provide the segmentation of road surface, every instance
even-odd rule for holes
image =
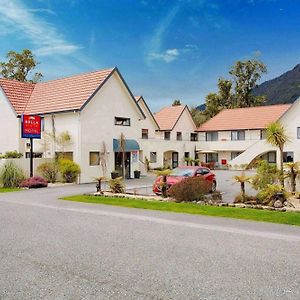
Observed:
[[[123,208],[101,205],[79,203],[57,200],[59,196],[88,192],[95,187],[90,185],[24,191],[0,195],[0,299],[168,299],[300,299],[300,227],[218,218]]]

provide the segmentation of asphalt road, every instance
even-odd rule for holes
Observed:
[[[52,188],[5,194],[0,194],[0,299],[154,299],[300,299],[300,228],[290,226],[207,217],[122,208],[100,205],[87,204],[56,200],[59,196],[90,191],[93,187],[88,185],[63,188]]]

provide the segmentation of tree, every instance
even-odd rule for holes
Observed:
[[[66,147],[72,144],[72,138],[69,132],[67,131],[63,131],[65,132],[61,132],[56,138],[55,136],[55,141],[58,146],[61,149],[62,153],[64,159],[65,157],[65,151]]]
[[[195,107],[191,107],[190,110],[191,114],[195,124],[196,124],[197,128],[198,127],[206,121],[207,119],[206,115],[201,111]]]
[[[274,121],[269,124],[266,129],[266,139],[268,143],[274,146],[279,148],[280,156],[279,160],[280,164],[280,180],[283,187],[284,187],[283,165],[283,150],[285,145],[289,140],[288,135],[287,137],[286,131],[282,124],[278,121]]]
[[[229,74],[231,74],[233,78],[235,85],[234,89],[235,91],[235,99],[237,107],[248,107],[262,105],[265,101],[265,96],[254,96],[252,93],[253,89],[257,86],[257,83],[260,79],[262,75],[268,71],[264,63],[256,59],[250,59],[252,60],[237,61],[234,66],[231,67]]]
[[[249,182],[251,181],[251,177],[245,175],[244,171],[242,174],[238,176],[239,175],[234,176],[234,180],[238,183],[240,184],[241,190],[241,194],[243,202],[244,202],[246,197],[245,186],[246,182],[250,183]]]
[[[36,59],[32,52],[28,49],[24,49],[20,54],[14,51],[9,51],[6,56],[8,62],[0,62],[0,76],[8,79],[12,79],[24,82],[37,82],[41,80],[43,76],[42,74],[38,72],[34,73],[33,77],[30,80],[28,77],[31,73],[34,68],[39,64]]]
[[[167,169],[166,170],[158,171],[156,172],[157,176],[161,176],[162,178],[161,183],[161,187],[162,195],[165,199],[168,195],[167,194],[167,175],[168,177],[171,173],[171,170]]]
[[[266,73],[266,66],[261,61],[254,59],[250,59],[252,60],[238,61],[232,66],[229,72],[232,78],[230,79],[218,78],[218,93],[210,93],[205,97],[206,105],[205,114],[208,119],[213,117],[222,110],[228,108],[238,108],[256,106],[263,104],[265,100],[265,96],[254,96],[252,93],[253,89],[257,86],[257,82],[261,79],[262,74]]]
[[[181,105],[181,101],[179,100],[174,100],[172,106],[180,106]]]

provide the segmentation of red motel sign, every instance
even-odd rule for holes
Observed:
[[[29,138],[40,139],[41,137],[41,117],[39,116],[26,115],[22,115],[22,126],[21,124],[22,131],[22,138]]]

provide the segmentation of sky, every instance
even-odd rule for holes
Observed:
[[[174,99],[180,99],[182,103],[195,106],[203,103],[206,95],[217,90],[218,77],[229,78],[228,71],[235,61],[257,57],[267,65],[268,71],[261,81],[273,78],[290,69],[300,62],[300,0],[134,0],[0,0],[0,61],[5,60],[6,53],[11,50],[20,51],[25,48],[31,49],[39,62],[38,70],[44,74],[44,80],[54,79],[85,72],[117,66],[134,95],[142,95],[154,112],[172,103]]]

